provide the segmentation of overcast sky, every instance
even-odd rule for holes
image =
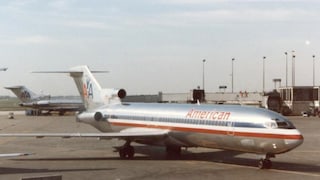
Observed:
[[[0,5],[0,66],[9,68],[7,72],[0,72],[0,95],[14,95],[1,87],[16,85],[25,85],[35,91],[55,95],[79,95],[71,78],[62,74],[31,74],[30,71],[45,70],[65,70],[78,65],[86,65],[95,70],[109,70],[110,73],[96,75],[103,87],[125,88],[129,94],[155,94],[159,91],[168,92],[186,92],[202,84],[202,60],[206,58],[205,67],[205,89],[210,92],[219,91],[219,85],[228,85],[227,91],[231,91],[231,59],[235,57],[234,66],[234,91],[262,91],[262,78],[263,56],[266,56],[265,64],[266,74],[266,89],[271,90],[274,86],[272,79],[277,78],[282,78],[282,85],[285,85],[285,52],[289,52],[289,82],[291,86],[291,51],[295,50],[296,60],[296,85],[312,85],[312,72],[313,62],[312,55],[316,54],[316,85],[320,85],[320,2],[315,0],[158,0],[25,0],[1,0]]]

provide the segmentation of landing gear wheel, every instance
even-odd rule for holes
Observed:
[[[120,147],[119,154],[120,158],[123,159],[132,159],[134,156],[134,148],[131,146],[125,146],[121,148]]]
[[[260,159],[258,166],[260,169],[270,169],[272,167],[272,163],[270,159]]]

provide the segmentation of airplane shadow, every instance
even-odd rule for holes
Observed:
[[[243,154],[242,152],[226,150],[221,150],[213,152],[201,152],[197,153],[191,152],[187,150],[182,150],[182,156],[170,160],[190,160],[203,161],[219,163],[234,165],[245,166],[257,168],[259,158],[255,158],[249,159],[248,158],[238,157],[238,155]],[[272,169],[281,170],[291,171],[308,172],[320,172],[320,166],[300,163],[278,162],[280,161],[273,160]],[[159,148],[157,147],[154,149],[147,146],[139,146],[139,148],[135,148],[136,152],[137,153],[149,155],[145,157],[153,161],[154,159],[161,160],[166,159],[166,156],[164,148]],[[255,155],[252,156],[255,157]]]
[[[163,147],[135,146],[136,157],[132,160],[122,160],[123,161],[145,161],[149,160],[168,161],[177,161],[175,160],[184,161],[189,160],[198,161],[202,161],[219,163],[231,165],[245,166],[255,168],[257,168],[258,163],[258,159],[250,159],[236,156],[244,153],[233,151],[229,151],[225,150],[210,152],[191,152],[187,150],[183,149],[181,157],[173,157],[167,158],[165,150]],[[320,166],[313,165],[300,163],[291,163],[285,162],[273,161],[272,169],[278,170],[282,170],[295,172],[316,173],[320,172]],[[11,159],[17,161],[96,161],[117,160],[121,160],[120,158],[116,156],[112,157],[83,157],[49,158],[35,158],[15,159]],[[55,172],[68,171],[77,171],[110,170],[114,170],[111,168],[109,169],[82,169],[58,170]],[[0,167],[0,175],[3,171]],[[45,170],[38,170],[41,171],[47,171]],[[143,156],[139,155],[142,154]]]

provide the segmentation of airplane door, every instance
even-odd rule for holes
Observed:
[[[230,121],[228,121],[227,124],[228,130],[227,134],[231,136],[234,136],[234,122]]]

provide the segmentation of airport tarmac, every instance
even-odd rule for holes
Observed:
[[[11,153],[18,152],[35,153],[30,156],[0,159],[0,179],[11,180],[17,180],[23,178],[56,175],[61,175],[64,180],[81,179],[109,179],[113,180],[142,179],[235,179],[239,180],[268,179],[285,179],[296,180],[320,179],[320,118],[314,117],[289,117],[299,130],[303,133],[305,140],[303,145],[292,151],[284,154],[279,155],[273,160],[273,168],[269,170],[261,170],[257,168],[259,156],[253,154],[241,153],[203,148],[191,148],[182,151],[182,157],[178,159],[166,159],[164,147],[153,147],[134,144],[136,152],[136,157],[132,160],[120,160],[118,153],[113,152],[113,146],[121,146],[124,142],[116,139],[107,141],[87,138],[72,138],[68,139],[56,138],[44,138],[40,139],[32,138],[18,138],[14,137],[6,138],[0,138],[0,153]],[[14,119],[9,119],[5,113],[0,114],[0,133],[68,132],[99,132],[87,124],[75,123],[75,116],[43,116],[37,117],[25,116],[22,114],[16,114]]]

